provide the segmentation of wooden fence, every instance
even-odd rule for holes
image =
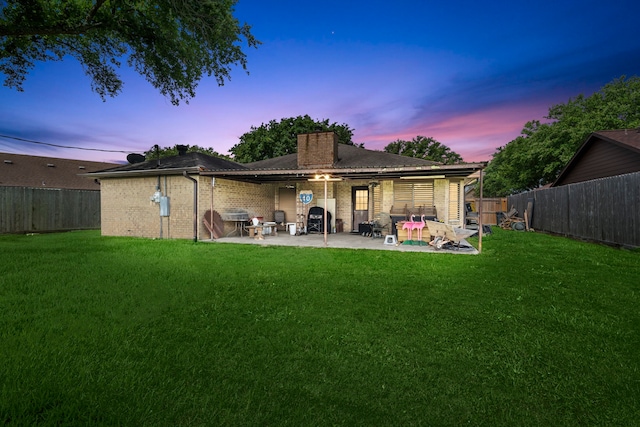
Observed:
[[[82,229],[93,229],[100,228],[100,192],[87,190],[49,189],[18,187],[0,187],[0,233],[46,232]]]
[[[508,197],[508,208],[515,207],[522,216],[529,202],[533,202],[533,210],[530,221],[533,229],[559,234],[575,238],[628,247],[640,247],[640,172],[545,189],[527,192]]]
[[[506,211],[507,202],[507,198],[482,198],[482,223],[486,225],[497,225],[497,213]],[[478,212],[480,207],[480,199],[478,198],[467,200],[467,202],[472,202],[473,211]]]

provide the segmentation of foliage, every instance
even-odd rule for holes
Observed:
[[[152,146],[149,150],[145,151],[144,155],[147,160],[152,159],[158,158],[158,157],[162,158],[175,156],[179,154],[178,148],[181,144],[177,144],[172,147],[166,147]],[[197,145],[191,145],[193,146],[186,145],[186,153],[197,152],[201,153],[216,157],[223,158],[228,160],[232,160],[229,156],[221,154],[217,152],[210,147],[201,147]]]
[[[454,164],[461,163],[463,160],[459,154],[451,150],[450,148],[431,137],[417,136],[410,141],[400,140],[391,143],[384,147],[385,152],[430,160],[446,164]]]
[[[252,126],[250,131],[242,135],[239,142],[230,149],[235,161],[242,163],[247,163],[281,156],[297,152],[297,135],[307,133],[334,131],[338,137],[338,142],[343,144],[354,145],[352,141],[353,130],[346,124],[329,123],[328,119],[320,121],[314,120],[308,115],[295,117],[284,118],[279,121],[273,120],[258,127]]]
[[[580,95],[564,104],[555,105],[550,108],[547,118],[550,122],[531,121],[526,123],[519,137],[498,149],[486,169],[486,178],[484,184],[484,193],[488,196],[502,196],[532,189],[553,182],[561,171],[590,133],[602,130],[633,128],[640,126],[640,77],[635,76],[627,79],[623,76],[605,85],[601,90],[588,97]]]
[[[476,256],[357,250],[260,246],[168,240],[101,237],[99,231],[0,237],[0,253],[11,253],[0,262],[0,379],[0,423],[7,425],[226,425],[316,426],[393,425],[570,426],[581,425],[637,425],[640,384],[639,334],[640,254],[541,234],[497,231],[483,239],[484,252]]]
[[[157,0],[153,1],[133,0],[77,0],[71,1],[49,0],[7,1],[0,2],[0,72],[5,74],[5,85],[21,91],[27,74],[38,61],[59,61],[68,55],[79,61],[92,81],[92,89],[104,99],[106,95],[114,96],[120,93],[123,83],[115,70],[121,66],[121,59],[126,56],[128,65],[132,67],[175,105],[194,97],[197,85],[204,74],[215,77],[220,86],[229,79],[232,65],[241,65],[246,71],[246,57],[239,45],[243,37],[249,46],[256,46],[260,43],[253,37],[247,24],[240,25],[232,14],[237,0]]]

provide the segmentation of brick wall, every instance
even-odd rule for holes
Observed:
[[[159,205],[150,200],[158,184],[158,177],[122,178],[109,178],[101,180],[101,208],[102,234],[114,236],[131,236],[151,238],[168,238],[189,239],[193,238],[193,199],[194,183],[181,175],[160,177],[160,187],[162,195],[170,197],[170,216],[161,218]],[[198,181],[198,195],[197,230],[199,239],[208,239],[210,235],[203,223],[204,212],[211,208],[213,194],[213,209],[221,212],[228,208],[242,208],[247,210],[250,215],[262,216],[267,220],[271,220],[275,209],[275,185],[260,185],[217,179],[212,189],[210,177],[193,176]],[[231,231],[235,223],[225,223],[225,231]]]

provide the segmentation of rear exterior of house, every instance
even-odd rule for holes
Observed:
[[[206,226],[204,219],[207,211],[216,212],[215,218],[225,218],[225,212],[244,211],[249,218],[256,216],[272,222],[276,211],[284,211],[286,223],[295,223],[299,231],[305,228],[309,209],[316,206],[326,206],[332,215],[329,231],[358,231],[359,223],[373,219],[376,213],[385,212],[404,217],[405,213],[436,212],[438,219],[452,225],[461,226],[464,222],[464,183],[467,176],[484,165],[478,164],[448,165],[340,144],[332,132],[298,135],[298,153],[244,165],[195,153],[162,160],[160,168],[152,161],[90,174],[101,181],[102,235],[146,237],[151,238],[205,239],[222,237],[234,232],[237,222],[223,220],[218,234]],[[328,181],[316,180],[317,175],[332,178]],[[304,203],[301,194],[311,198],[311,203]]]

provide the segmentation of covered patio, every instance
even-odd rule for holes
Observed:
[[[444,246],[441,250],[429,245],[385,244],[385,239],[366,237],[359,234],[346,232],[340,233],[332,233],[327,236],[326,247],[323,233],[317,233],[298,235],[291,235],[285,232],[280,232],[276,235],[263,237],[265,239],[255,239],[246,235],[225,237],[212,240],[201,240],[204,242],[245,244],[267,246],[290,246],[324,248],[338,248],[372,250],[381,250],[407,252],[466,254],[474,255],[478,253],[477,249],[462,239],[459,249],[451,249]]]

